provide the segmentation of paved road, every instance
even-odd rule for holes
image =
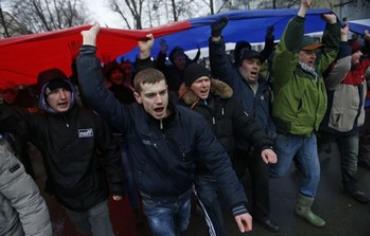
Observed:
[[[326,154],[321,157],[322,162],[321,169],[322,169],[320,186],[314,208],[319,214],[327,220],[327,226],[322,229],[315,228],[294,215],[294,207],[297,191],[297,183],[299,174],[293,168],[290,175],[279,179],[272,179],[270,182],[272,209],[272,218],[279,223],[282,229],[280,233],[274,234],[267,231],[257,224],[254,225],[253,232],[245,235],[256,236],[366,236],[370,236],[370,205],[362,205],[349,198],[342,193],[341,181],[339,167],[339,157],[335,148],[330,155]],[[134,217],[128,205],[127,199],[117,203],[110,202],[111,216],[116,235],[129,236],[148,236],[146,227],[142,225],[138,227],[135,224]],[[79,236],[69,221],[61,207],[52,199],[48,195],[44,195],[47,200],[53,220],[54,231],[54,235],[59,236]],[[207,236],[207,229],[200,215],[196,215],[192,217],[189,229],[185,236]],[[360,186],[370,195],[370,171],[359,168],[359,172]],[[242,235],[238,231],[235,223],[229,213],[225,212],[228,230],[230,236]],[[42,170],[41,158],[34,158],[34,166],[38,174],[38,180],[39,184],[43,183],[45,177]]]
[[[299,173],[293,168],[289,176],[278,179],[272,179],[270,183],[272,210],[272,218],[279,223],[282,229],[280,233],[270,233],[255,223],[253,233],[246,234],[253,236],[265,236],[270,235],[283,236],[370,236],[370,205],[364,205],[356,202],[350,198],[344,195],[342,191],[338,152],[334,146],[331,154],[324,154],[320,157],[321,161],[321,180],[318,193],[317,200],[314,205],[313,209],[318,212],[321,216],[327,220],[327,226],[322,229],[315,228],[294,215],[294,206],[296,198]],[[194,216],[192,220],[187,236],[207,236],[207,230],[200,216]],[[361,188],[370,195],[370,171],[365,169],[359,168],[359,178]],[[228,216],[227,226],[231,236],[242,235],[237,229],[236,225],[230,216]]]

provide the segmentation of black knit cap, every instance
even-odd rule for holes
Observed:
[[[46,87],[45,91],[50,90],[48,91],[52,91],[59,88],[63,88],[69,91],[73,90],[72,89],[70,85],[66,80],[68,80],[68,79],[64,72],[56,68],[51,69],[40,72],[37,79],[40,87],[40,91],[41,91],[41,87],[45,84],[47,84]]]
[[[241,53],[243,49],[246,49],[251,50],[252,48],[251,49],[251,44],[249,42],[245,41],[238,41],[235,46],[233,56],[234,54],[234,61],[236,64],[240,64],[241,57]]]
[[[45,92],[50,91],[51,91],[62,88],[71,92],[72,90],[71,86],[65,81],[67,80],[62,79],[56,79],[51,81],[47,84]]]
[[[243,61],[243,60],[248,59],[253,59],[255,58],[260,60],[261,61],[262,61],[262,57],[260,53],[256,51],[251,49],[243,48],[240,53],[240,60],[238,61],[238,65],[241,65]]]
[[[196,63],[192,63],[185,69],[184,74],[184,81],[186,86],[190,87],[193,82],[199,78],[203,76],[211,77],[210,76],[210,72],[205,67],[201,65]]]

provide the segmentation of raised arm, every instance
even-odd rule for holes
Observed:
[[[262,56],[261,61],[262,63],[266,61],[270,56],[273,53],[274,49],[274,36],[273,32],[274,30],[274,26],[272,25],[266,29],[265,42],[264,49],[260,52],[261,58]]]
[[[165,72],[166,70],[166,59],[167,55],[168,45],[165,39],[161,38],[163,39],[160,39],[160,49],[156,59],[156,66],[160,71]]]
[[[298,56],[296,55],[303,39],[304,31],[304,26],[305,16],[307,11],[311,4],[312,1],[302,0],[297,16],[290,20],[287,25],[279,43],[274,55],[272,67],[272,72],[274,80],[274,86],[280,87],[288,81],[292,74],[295,69],[298,62]]]
[[[99,25],[94,25],[90,30],[81,32],[83,39],[83,44],[80,50],[80,54],[76,61],[79,83],[82,94],[88,104],[102,116],[111,126],[124,133],[126,133],[129,126],[129,116],[127,106],[121,104],[107,88],[105,88],[103,83],[104,79],[101,69],[100,62],[96,56],[96,38],[100,29]]]
[[[322,43],[324,46],[318,59],[318,73],[322,73],[328,69],[328,68],[333,62],[337,57],[338,54],[341,37],[340,26],[337,22],[337,18],[335,14],[324,14],[323,17],[326,22],[326,27],[323,34]]]
[[[234,83],[233,78],[238,79],[234,74],[234,69],[232,64],[229,58],[226,53],[225,48],[225,43],[221,35],[222,29],[226,26],[228,21],[226,17],[224,17],[212,24],[212,36],[209,40],[209,44],[210,64],[212,73],[214,77],[223,81],[230,85],[233,89]]]
[[[347,23],[346,26],[341,29],[341,40],[340,44],[339,53],[336,61],[329,70],[326,74],[324,79],[326,87],[329,90],[333,90],[337,87],[336,86],[340,84],[340,82],[344,80],[348,72],[350,71],[351,67],[351,49],[347,42],[348,40],[348,36],[349,26]]]
[[[136,59],[135,65],[136,67],[136,72],[149,68],[153,68],[156,67],[156,66],[151,57],[151,53],[152,47],[154,43],[154,38],[153,34],[147,34],[146,37],[138,42],[139,52],[139,54],[137,58]]]

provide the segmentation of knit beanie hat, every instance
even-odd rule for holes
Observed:
[[[45,70],[39,73],[37,79],[40,91],[42,87],[51,81],[56,80],[66,80],[68,79],[64,72],[59,69],[55,68],[50,69],[46,70]]]
[[[184,74],[184,81],[186,86],[189,87],[191,86],[194,81],[203,76],[204,76],[210,77],[210,72],[205,67],[201,65],[196,63],[192,63],[185,69]]]
[[[57,89],[62,88],[68,91],[72,92],[72,89],[70,83],[66,82],[68,81],[64,79],[54,79],[56,80],[51,80],[51,81],[47,83],[45,90],[45,95],[49,95],[52,91]]]

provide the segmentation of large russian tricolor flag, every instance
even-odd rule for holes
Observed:
[[[229,23],[223,33],[226,42],[235,42],[241,40],[246,40],[252,42],[263,42],[267,26],[274,25],[275,38],[279,39],[289,19],[296,15],[298,9],[278,9],[271,10],[232,11],[206,17],[196,18],[173,23],[158,27],[141,30],[127,30],[103,28],[100,33],[97,40],[98,56],[104,63],[122,56],[131,60],[135,58],[137,51],[137,42],[149,33],[153,33],[156,39],[164,38],[170,47],[180,46],[187,50],[199,47],[207,47],[211,23],[223,16],[229,17]],[[0,40],[0,89],[18,85],[28,85],[36,83],[37,74],[43,70],[54,67],[61,69],[67,74],[71,74],[71,63],[78,53],[82,41],[80,32],[91,27],[87,25],[58,31],[28,35]],[[319,32],[323,30],[325,23],[320,17],[322,13],[331,12],[327,9],[313,9],[308,12],[305,27],[305,33]],[[159,40],[156,40],[153,50],[153,55],[156,55],[159,49]]]

